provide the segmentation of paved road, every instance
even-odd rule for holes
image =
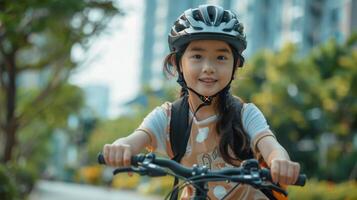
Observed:
[[[34,191],[30,196],[30,200],[91,200],[158,200],[163,199],[156,196],[147,197],[149,196],[144,196],[133,191],[121,191],[103,187],[97,187],[93,186],[76,184],[72,183],[55,182],[45,181],[39,181]]]

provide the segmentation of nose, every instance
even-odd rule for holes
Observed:
[[[215,70],[214,63],[209,60],[206,60],[206,62],[204,62],[203,67],[203,69],[202,69],[204,73],[211,74],[215,72]]]

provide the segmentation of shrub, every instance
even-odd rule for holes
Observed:
[[[288,191],[289,193],[289,198],[293,200],[295,199],[318,200],[322,199],[327,200],[350,200],[357,199],[357,182],[350,181],[337,184],[331,182],[323,181],[310,180],[304,187],[289,187]]]
[[[36,180],[38,176],[34,168],[29,165],[20,166],[12,163],[7,165],[0,165],[0,198],[5,200],[9,199],[14,200],[21,199],[25,199],[32,190],[34,186]]]
[[[12,200],[16,198],[17,194],[17,193],[14,180],[12,179],[8,169],[3,165],[1,163],[0,168],[0,197],[4,200]]]
[[[131,176],[130,176],[126,173],[121,173],[123,174],[118,174],[113,177],[112,183],[112,187],[119,189],[135,189],[137,188],[139,184],[141,179],[140,175],[136,174],[134,174]]]
[[[149,181],[145,183],[140,185],[138,189],[139,192],[145,194],[158,194],[166,196],[171,190],[173,185],[173,180],[175,180],[171,177],[166,176],[164,177],[150,178],[150,180]]]
[[[92,166],[85,166],[80,168],[77,173],[76,178],[77,179],[76,181],[89,184],[100,184],[101,182],[103,167],[98,165],[94,165]]]

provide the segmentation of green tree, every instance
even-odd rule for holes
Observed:
[[[233,92],[247,100],[255,103],[263,111],[281,143],[287,148],[293,158],[301,161],[308,174],[318,174],[318,151],[311,151],[304,153],[300,151],[301,147],[297,146],[302,139],[314,139],[316,145],[324,133],[333,133],[339,141],[329,153],[330,164],[338,164],[341,153],[347,153],[352,155],[352,138],[357,131],[357,90],[352,86],[357,84],[357,51],[354,47],[357,41],[355,35],[343,44],[338,44],[335,39],[315,48],[308,55],[302,56],[298,54],[295,46],[288,44],[281,50],[277,52],[265,51],[258,53],[238,74],[238,81],[234,82]],[[343,176],[347,177],[348,170]],[[332,165],[328,165],[333,172]]]
[[[59,86],[55,93],[51,92],[43,101],[42,104],[47,105],[47,108],[35,115],[38,115],[29,122],[23,121],[26,125],[18,131],[18,141],[17,141],[19,148],[13,148],[16,152],[17,158],[21,157],[33,161],[39,161],[43,160],[42,163],[47,162],[44,157],[47,151],[43,150],[46,146],[49,139],[55,128],[56,129],[68,129],[68,116],[78,114],[84,103],[84,97],[81,89],[74,85],[64,84]],[[37,113],[37,108],[26,105],[32,100],[32,95],[22,95],[28,98],[20,100],[18,105],[19,109],[27,109],[23,112],[33,113]],[[18,90],[20,94],[23,92],[29,94],[29,91]],[[38,94],[38,91],[34,91],[34,95]]]
[[[104,144],[109,144],[115,141],[116,139],[127,136],[133,132],[141,123],[146,115],[150,112],[156,107],[162,105],[165,101],[169,101],[174,99],[176,95],[175,93],[175,89],[171,88],[166,88],[161,92],[159,92],[162,96],[158,96],[156,92],[148,88],[146,88],[141,92],[146,99],[146,104],[144,105],[138,103],[134,103],[130,105],[128,105],[128,109],[130,109],[130,114],[118,117],[117,119],[104,121],[100,122],[99,124],[90,135],[88,146],[89,157],[94,158],[97,156],[98,152],[101,152]]]
[[[1,148],[1,158],[3,162],[11,160],[14,147],[17,145],[17,134],[20,130],[34,122],[34,119],[40,115],[46,115],[51,116],[45,110],[53,106],[54,98],[63,98],[59,93],[67,81],[72,69],[79,65],[80,61],[74,60],[71,54],[74,46],[81,46],[84,50],[88,47],[90,39],[104,31],[108,23],[119,11],[113,4],[112,0],[100,1],[102,0],[78,0],[74,1],[68,0],[55,1],[51,0],[35,0],[19,2],[9,0],[5,0],[0,2],[0,121],[0,128]],[[20,89],[19,77],[26,72],[34,72],[37,74],[41,74],[42,80],[41,86],[28,94],[27,94],[24,102]],[[61,110],[54,109],[55,112],[61,113]]]
[[[334,40],[329,41],[327,44],[315,50],[309,58],[309,63],[319,71],[319,78],[321,82],[320,86],[314,88],[315,95],[319,98],[317,102],[322,111],[322,118],[325,122],[325,126],[323,127],[326,131],[334,133],[341,138],[357,132],[357,89],[353,86],[357,84],[357,70],[356,66],[357,60],[357,50],[355,46],[357,43],[357,33],[343,44],[339,44]]]

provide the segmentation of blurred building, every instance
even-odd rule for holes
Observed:
[[[278,50],[287,42],[295,43],[299,48],[300,52],[303,54],[309,53],[310,49],[334,37],[339,42],[343,42],[357,28],[355,20],[357,9],[357,0],[342,0],[338,1],[332,0],[246,0],[235,1],[235,3],[233,7],[237,9],[239,17],[245,25],[248,43],[248,47],[245,53],[248,57],[263,48],[268,48],[274,50]]]
[[[55,129],[52,134],[51,147],[51,155],[46,169],[44,173],[45,178],[54,178],[60,180],[70,181],[75,175],[70,173],[74,168],[78,167],[81,161],[85,160],[86,152],[82,152],[86,149],[78,145],[82,144],[88,137],[91,130],[95,125],[95,117],[106,118],[108,117],[109,96],[109,87],[102,85],[89,85],[82,88],[84,90],[87,109],[81,110],[82,119],[78,119],[78,116],[73,115],[69,116],[67,127],[63,128]],[[17,86],[25,90],[37,89],[45,87],[47,83],[49,75],[47,71],[30,71],[21,73],[17,81]]]
[[[357,28],[357,21],[352,19],[357,19],[357,0],[256,0],[217,0],[213,1],[203,0],[189,0],[185,1],[165,0],[147,0],[145,7],[143,34],[143,48],[141,62],[141,86],[145,87],[149,86],[155,89],[161,89],[163,80],[162,65],[164,57],[168,53],[167,40],[167,35],[172,24],[179,15],[186,9],[207,3],[220,5],[227,9],[232,9],[238,14],[240,21],[244,24],[247,37],[248,45],[247,49],[244,54],[247,58],[263,48],[268,48],[274,50],[279,50],[285,43],[290,42],[295,43],[302,54],[306,54],[315,46],[325,42],[334,37],[337,41],[342,42]]]
[[[84,87],[83,88],[83,89],[85,93],[85,98],[87,107],[93,111],[97,118],[98,117],[102,118],[106,118],[108,117],[109,97],[109,90],[108,86],[104,85],[88,85]]]

